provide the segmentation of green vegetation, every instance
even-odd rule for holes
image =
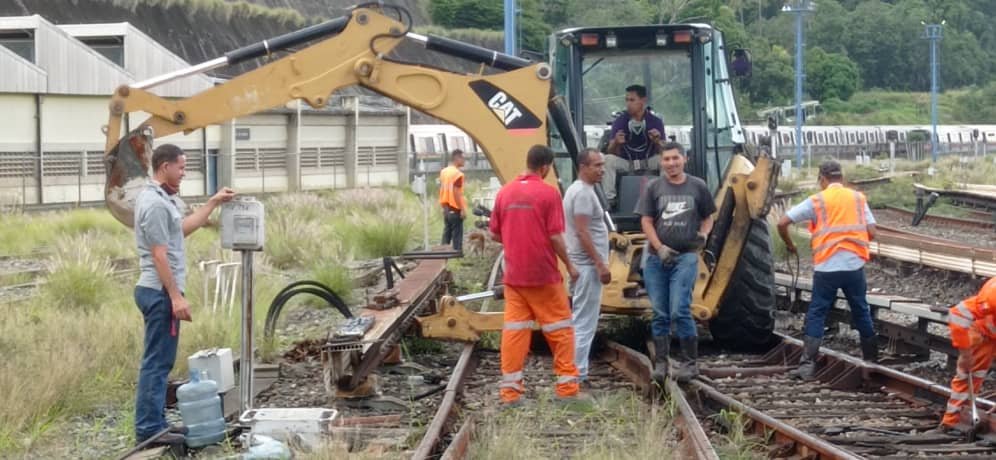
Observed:
[[[142,346],[143,328],[132,294],[135,275],[111,276],[111,259],[134,254],[132,233],[104,211],[75,211],[38,215],[2,215],[0,243],[7,253],[28,254],[41,249],[49,256],[46,266],[51,272],[38,297],[20,302],[0,301],[4,316],[0,327],[0,408],[0,457],[12,456],[50,440],[69,417],[93,414],[96,409],[110,407],[114,413],[126,412],[132,398]],[[392,254],[414,247],[421,238],[421,206],[410,193],[389,189],[367,189],[314,194],[296,194],[271,197],[267,203],[267,246],[258,260],[255,281],[256,317],[261,323],[276,292],[291,280],[313,278],[330,286],[343,297],[350,298],[352,287],[351,275],[344,265],[353,257]],[[235,259],[231,251],[221,250],[217,230],[206,227],[186,239],[188,259],[186,295],[192,306],[194,322],[182,324],[179,358],[208,347],[239,347],[239,315],[220,310],[212,314],[201,288],[205,276],[197,266],[199,261]],[[131,436],[130,420],[118,418],[114,425],[126,436]],[[182,358],[177,361],[174,376],[185,376],[187,362]],[[433,226],[439,228],[439,213],[432,213]],[[385,231],[372,229],[390,229],[397,235],[384,235]],[[362,215],[362,224],[349,220]]]
[[[921,39],[924,22],[945,22],[944,39],[940,42],[942,90],[942,123],[992,123],[996,118],[996,25],[989,3],[979,0],[827,0],[817,2],[817,13],[806,17],[806,98],[821,100],[826,108],[823,124],[926,124],[929,114],[926,92],[930,84],[928,43]],[[791,104],[794,93],[794,15],[781,12],[783,0],[733,1],[707,0],[618,0],[609,8],[597,0],[530,0],[520,2],[522,29],[520,33],[523,48],[544,52],[547,32],[565,27],[631,25],[686,22],[710,23],[724,33],[727,48],[750,48],[754,64],[752,78],[736,82],[742,118],[747,122],[756,122],[756,110]],[[435,25],[451,29],[471,28],[500,34],[502,27],[501,3],[484,0],[428,0],[428,10]],[[501,50],[493,37],[485,42]],[[472,41],[475,35],[463,35]]]
[[[297,11],[289,8],[275,8],[263,6],[246,0],[110,0],[115,5],[135,11],[142,7],[157,7],[184,12],[188,17],[205,16],[210,18],[219,23],[227,23],[234,19],[261,19],[269,21],[274,21],[288,28],[301,28],[314,21],[310,21]]]

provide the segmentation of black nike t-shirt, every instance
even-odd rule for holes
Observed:
[[[681,184],[673,184],[663,177],[655,179],[648,183],[636,207],[636,213],[642,216],[651,216],[654,220],[654,227],[661,242],[679,252],[686,252],[694,250],[696,237],[702,220],[716,211],[714,200],[705,182],[699,178],[686,174],[686,180]]]

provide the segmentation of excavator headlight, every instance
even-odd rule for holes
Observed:
[[[608,48],[615,48],[617,45],[617,39],[615,35],[611,33],[606,35],[605,40],[605,46]]]
[[[656,35],[656,46],[661,47],[667,46],[668,42],[667,34],[664,32],[658,32]]]

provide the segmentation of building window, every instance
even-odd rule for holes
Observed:
[[[87,37],[79,39],[92,49],[121,67],[124,67],[124,46],[122,37]]]
[[[29,31],[22,32],[0,32],[0,46],[4,46],[31,63],[35,63],[34,40]]]

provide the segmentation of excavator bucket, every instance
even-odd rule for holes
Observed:
[[[116,146],[105,155],[105,169],[107,174],[105,188],[105,201],[108,208],[117,220],[129,227],[133,227],[134,221],[134,209],[137,196],[149,179],[149,173],[152,156],[152,134],[139,128],[129,133],[118,142]]]

